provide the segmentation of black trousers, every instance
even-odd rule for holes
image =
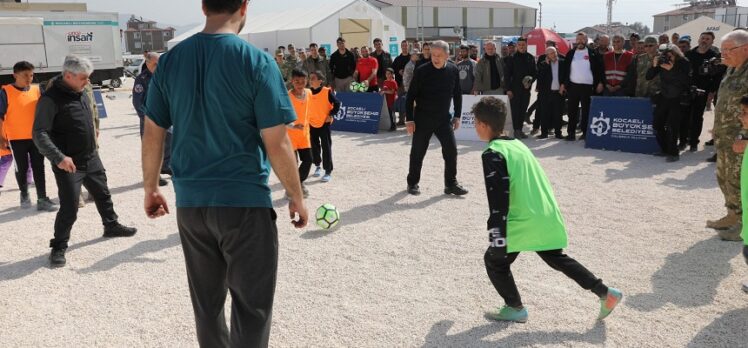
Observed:
[[[536,123],[539,119],[539,127],[534,127],[535,129],[540,128],[543,135],[548,135],[551,128],[555,130],[555,135],[561,136],[562,111],[563,107],[564,97],[557,91],[539,93],[538,99],[539,101],[538,116],[536,116]]]
[[[577,124],[579,123],[583,134],[585,134],[588,126],[588,119],[592,93],[593,93],[593,85],[578,84],[570,83],[567,90],[567,113],[569,118],[569,122],[567,128],[567,132],[569,136],[576,136]],[[580,121],[579,106],[581,102],[581,119]]]
[[[653,128],[654,128],[657,141],[663,153],[671,156],[675,156],[679,155],[679,150],[677,146],[682,107],[680,104],[680,98],[667,98],[661,97],[655,108],[654,113]]]
[[[517,288],[510,268],[511,264],[515,261],[519,253],[506,253],[506,247],[489,247],[484,256],[484,261],[489,278],[496,290],[508,306],[515,307],[522,307],[521,297]],[[591,291],[600,297],[606,296],[608,289],[603,283],[601,279],[597,278],[581,264],[558,249],[558,250],[541,251],[537,253],[550,267],[565,274],[583,288]]]
[[[44,165],[44,158],[39,152],[37,148],[31,139],[25,140],[10,140],[10,146],[15,164],[15,177],[21,193],[28,194],[28,187],[27,176],[30,159],[37,196],[39,199],[47,197],[46,190],[46,185]]]
[[[171,151],[172,133],[167,131],[164,143],[163,152],[164,150],[162,165],[161,170],[163,171],[170,168]],[[140,135],[142,139],[144,132],[144,117],[139,117],[140,123]]]
[[[690,125],[688,131],[689,145],[695,146],[699,144],[699,138],[703,130],[704,114],[707,103],[708,95],[704,94],[702,95],[698,95],[692,99],[691,104],[691,112],[689,120]]]
[[[681,144],[689,144],[690,128],[691,128],[692,104],[682,105],[681,104],[680,117],[681,118],[677,136],[679,140],[678,143]]]
[[[93,197],[104,226],[117,222],[118,217],[114,210],[110,192],[107,183],[106,172],[97,154],[85,165],[76,166],[76,173],[68,173],[54,166],[53,171],[57,184],[60,203],[60,208],[57,214],[54,226],[54,238],[50,243],[51,248],[67,248],[70,237],[72,227],[77,219],[78,205],[80,197],[81,185],[85,186],[87,190]]]
[[[315,166],[319,166],[322,164],[326,174],[331,174],[333,170],[333,164],[331,147],[332,143],[330,127],[330,123],[325,123],[321,128],[310,127],[311,142],[312,148],[313,162]]]
[[[537,130],[541,128],[542,124],[543,110],[542,105],[540,102],[540,94],[533,104],[531,104],[527,112],[528,118],[534,111],[535,116],[532,122],[532,129]]]
[[[456,177],[457,171],[457,153],[456,142],[452,122],[446,122],[434,129],[416,126],[413,137],[410,155],[409,172],[407,178],[408,185],[415,185],[420,182],[421,172],[424,157],[425,157],[432,135],[436,136],[440,143],[445,164],[444,178],[445,186],[449,187],[457,183]]]
[[[278,243],[275,211],[269,208],[204,207],[200,208],[177,208],[178,228],[184,254],[189,288],[195,317],[198,342],[201,347],[268,347],[278,261]],[[231,294],[232,302],[230,334],[227,327],[224,313],[227,291]]]
[[[311,147],[306,149],[300,149],[296,150],[297,157],[297,161],[301,161],[298,169],[299,173],[300,180],[302,183],[308,178],[313,161],[312,151]]]
[[[516,90],[512,90],[514,96],[510,100],[512,119],[515,131],[520,131],[522,130],[525,118],[525,114],[528,108],[530,99],[530,91],[522,88]]]

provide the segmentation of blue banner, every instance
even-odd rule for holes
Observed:
[[[389,52],[392,57],[395,57],[399,55],[399,44],[395,43],[391,43],[389,46]]]
[[[376,93],[337,93],[336,96],[341,103],[340,112],[334,116],[334,121],[331,126],[331,130],[340,131],[375,134],[378,133],[381,114],[383,107],[383,101],[384,97]]]
[[[93,91],[94,97],[98,111],[98,114],[100,119],[108,117],[101,90],[102,89],[96,88]]]
[[[609,150],[635,153],[652,154],[660,150],[656,140],[653,124],[653,106],[648,98],[605,97],[592,97],[589,118],[589,124],[586,139],[586,148]]]

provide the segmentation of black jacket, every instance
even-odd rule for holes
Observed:
[[[666,98],[671,99],[679,98],[690,89],[690,62],[684,58],[675,60],[673,68],[669,71],[661,68],[662,67],[650,67],[647,72],[646,77],[649,81],[650,80],[659,74],[661,85],[661,95]]]
[[[551,88],[553,79],[552,70],[552,66],[544,60],[538,62],[538,67],[537,88],[540,93],[547,93],[551,92]],[[562,57],[558,56],[558,74],[559,84],[563,84],[563,79],[567,73],[566,68],[567,70],[566,60]]]
[[[593,79],[593,87],[596,87],[599,83],[603,83],[605,79],[604,72],[604,65],[602,57],[596,51],[591,49],[588,47],[587,49],[590,60],[590,66],[592,71]],[[571,83],[570,78],[572,60],[576,51],[576,47],[573,47],[567,54],[565,58],[566,62],[566,66],[564,78],[563,80],[565,85],[567,86]]]
[[[727,68],[723,65],[714,65],[706,71],[703,69],[706,63],[708,67],[708,61],[713,58],[720,58],[721,54],[713,49],[708,49],[705,54],[701,54],[696,46],[696,48],[684,53],[691,64],[692,76],[692,84],[708,92],[716,92]]]
[[[462,92],[460,87],[459,70],[453,63],[447,62],[444,68],[438,69],[431,63],[425,64],[415,69],[414,76],[409,88],[406,99],[406,121],[415,121],[416,128],[427,129],[434,129],[451,120],[450,109],[450,104],[454,102],[454,117],[459,118],[462,112]]]
[[[354,72],[356,68],[356,59],[351,51],[346,49],[345,54],[340,54],[339,50],[336,50],[331,54],[329,62],[330,69],[334,78],[343,79],[347,78],[352,77]]]
[[[520,53],[518,52],[504,59],[506,88],[511,91],[515,91],[525,90],[522,82],[525,76],[531,76],[533,80],[537,77],[536,64],[533,54],[525,53]]]
[[[71,157],[75,165],[84,169],[87,163],[96,156],[96,133],[88,96],[82,92],[75,92],[64,84],[63,78],[56,79],[51,86],[38,101],[33,130],[33,140],[42,155],[48,158],[55,165],[61,162],[66,156]]]

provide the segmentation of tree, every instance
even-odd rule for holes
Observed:
[[[651,31],[649,27],[640,22],[636,22],[634,23],[629,25],[629,27],[639,34],[643,36],[651,34]]]

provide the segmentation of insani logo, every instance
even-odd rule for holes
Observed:
[[[68,32],[67,35],[67,41],[70,42],[89,42],[93,41],[94,37],[94,36],[93,32],[81,33],[83,32]]]

